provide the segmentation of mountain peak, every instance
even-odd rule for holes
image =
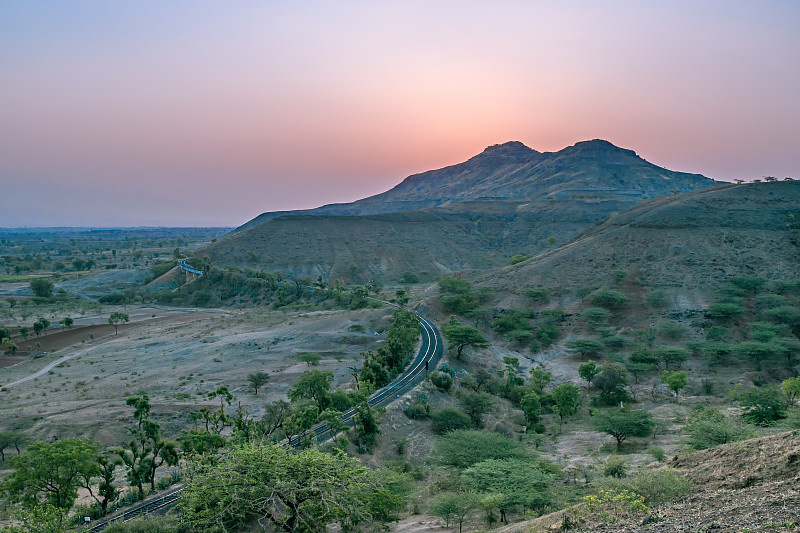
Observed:
[[[535,150],[528,147],[519,141],[511,141],[500,144],[489,145],[478,157],[482,156],[505,157],[511,157],[515,158],[524,157],[528,157],[540,153]]]
[[[634,156],[636,156],[635,151],[619,147],[606,140],[600,139],[594,139],[590,140],[578,142],[574,145],[563,149],[562,152],[578,152],[601,153],[619,153]]]

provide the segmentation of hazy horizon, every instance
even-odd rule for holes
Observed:
[[[229,6],[206,1],[66,3],[46,0],[0,4],[0,74],[4,95],[0,107],[0,227],[235,227],[265,211],[292,210],[357,200],[388,190],[407,176],[464,161],[491,145],[516,139],[539,151],[556,151],[587,139],[605,139],[669,170],[698,173],[717,180],[799,177],[800,69],[800,4],[788,1],[643,3],[624,1],[559,4],[520,1],[371,3],[363,2],[284,4],[245,2]]]

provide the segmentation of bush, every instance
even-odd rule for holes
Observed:
[[[603,473],[606,477],[623,478],[627,476],[628,466],[626,462],[623,458],[616,456],[612,456],[603,464]]]
[[[443,372],[435,371],[430,374],[430,380],[437,388],[443,392],[449,391],[452,386],[453,381],[452,377],[449,373]]]
[[[432,427],[433,431],[439,434],[443,434],[460,429],[467,429],[473,426],[470,416],[458,409],[451,407],[445,407],[433,412],[431,416],[432,422]]]
[[[647,453],[651,455],[656,461],[663,462],[666,458],[666,454],[664,449],[660,447],[652,447],[647,450]]]
[[[621,292],[608,289],[600,289],[592,295],[592,300],[591,298],[592,305],[604,308],[615,308],[620,307],[625,304],[627,297]]]
[[[543,287],[532,287],[526,289],[525,294],[534,304],[543,305],[549,303],[549,290]]]
[[[646,504],[653,505],[674,500],[687,495],[693,488],[692,483],[681,475],[675,468],[663,467],[656,470],[638,475],[630,479],[631,490],[644,497]]]
[[[751,436],[752,432],[748,427],[730,420],[717,410],[698,407],[690,414],[689,423],[683,430],[689,435],[688,444],[695,449],[706,449],[719,445],[747,439]]]
[[[686,327],[675,321],[670,320],[659,323],[658,328],[659,334],[663,337],[670,340],[681,340],[686,337],[688,331]]]
[[[425,419],[429,418],[430,414],[430,408],[428,404],[423,403],[419,402],[415,402],[407,407],[404,412],[408,417],[414,420],[418,420]]]
[[[189,524],[180,520],[174,516],[147,516],[149,517],[139,518],[126,522],[114,522],[103,530],[107,533],[190,533],[192,529]]]
[[[530,454],[521,442],[496,433],[476,430],[455,430],[442,437],[434,443],[434,456],[440,463],[462,469],[487,460],[496,459],[527,459]]]
[[[785,406],[780,392],[777,387],[755,387],[743,393],[740,397],[740,403],[746,410],[741,416],[747,421],[760,426],[768,426],[785,417]]]

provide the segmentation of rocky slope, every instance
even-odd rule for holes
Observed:
[[[578,143],[557,152],[538,152],[517,141],[490,146],[481,153],[462,163],[410,176],[389,191],[351,203],[326,205],[316,209],[290,212],[285,211],[264,213],[241,226],[236,231],[252,228],[275,218],[289,214],[320,215],[360,215],[413,210],[442,205],[450,205],[471,200],[490,199],[520,200],[525,199],[591,197],[604,197],[644,199],[676,192],[684,192],[714,185],[714,181],[701,175],[670,171],[652,164],[637,156],[634,151],[620,148],[604,140],[592,140]]]
[[[795,181],[721,186],[649,202],[612,217],[607,221],[580,234],[570,243],[514,266],[484,276],[480,282],[493,286],[499,293],[517,293],[520,287],[539,284],[564,292],[583,286],[596,286],[609,281],[598,278],[598,272],[611,273],[618,269],[632,274],[644,287],[671,287],[690,291],[711,287],[732,275],[757,275],[771,280],[800,277],[800,240],[794,230],[800,229],[800,183]]]
[[[340,278],[347,282],[374,279],[392,281],[410,269],[426,280],[457,270],[500,267],[514,254],[537,254],[570,240],[581,231],[653,197],[700,189],[714,185],[714,181],[698,175],[673,172],[648,163],[629,150],[621,149],[603,140],[582,142],[554,153],[540,153],[516,142],[492,146],[464,163],[412,176],[389,191],[351,204],[332,205],[313,210],[284,213],[265,213],[200,252],[214,263],[281,271],[289,275],[308,275],[332,280]]]

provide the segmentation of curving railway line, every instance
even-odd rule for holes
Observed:
[[[372,394],[367,401],[370,407],[376,408],[385,406],[409,391],[419,383],[425,380],[429,372],[434,371],[443,351],[443,343],[439,331],[433,324],[413,310],[419,320],[421,333],[421,345],[416,355],[406,370],[388,385]],[[177,503],[183,488],[179,486],[159,497],[142,502],[117,515],[102,520],[87,530],[93,533],[101,531],[111,523],[120,521],[125,522],[144,515],[169,509]],[[314,433],[316,440],[321,442],[331,437],[329,429],[323,424],[318,424],[308,431]],[[354,407],[343,413],[343,422],[348,425],[354,425],[356,412]],[[297,447],[308,434],[293,438],[284,442],[284,447]],[[382,302],[389,305],[395,305],[388,302]]]

